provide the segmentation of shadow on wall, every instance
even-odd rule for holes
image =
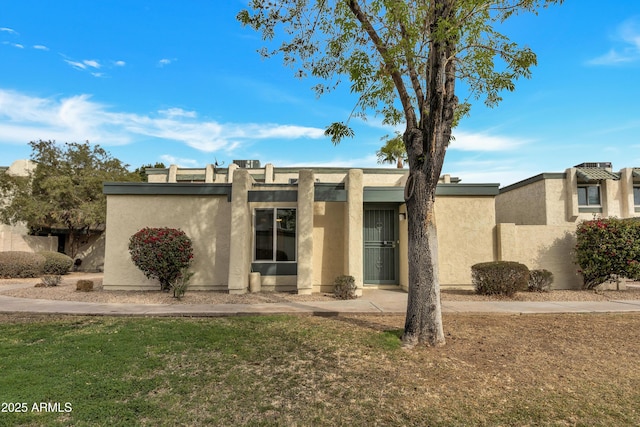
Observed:
[[[81,261],[78,271],[88,271],[92,272],[97,271],[103,271],[105,252],[105,232],[98,234],[93,234],[87,237],[87,241],[81,245],[75,257],[74,261],[80,259]]]
[[[344,273],[344,204],[337,202],[327,202],[321,206],[318,205],[314,206],[314,234],[322,233],[321,245],[314,241],[314,258],[321,257],[320,266],[320,285],[324,288],[323,291],[332,291],[334,280]]]
[[[583,281],[582,277],[578,272],[578,267],[576,264],[576,256],[575,252],[576,238],[574,232],[566,231],[559,237],[554,239],[550,245],[539,248],[535,260],[536,268],[545,269],[551,271],[554,276],[553,289],[581,289],[583,285]]]

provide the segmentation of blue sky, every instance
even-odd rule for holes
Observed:
[[[0,165],[9,165],[13,160],[30,157],[30,140],[53,139],[59,142],[86,141],[99,144],[132,167],[158,162],[196,168],[215,161],[229,163],[234,159],[256,159],[279,166],[379,167],[374,153],[381,145],[380,137],[395,131],[380,125],[380,118],[351,121],[357,136],[334,147],[322,132],[330,122],[346,120],[356,100],[347,87],[317,99],[311,88],[315,82],[293,78],[293,70],[284,67],[279,59],[263,60],[256,52],[262,45],[260,37],[234,20],[246,1],[86,0],[2,0],[0,12]],[[503,103],[489,110],[479,100],[454,132],[456,138],[449,148],[443,170],[468,182],[496,182],[506,185],[542,172],[561,171],[584,161],[611,161],[615,170],[640,164],[640,0],[618,0],[604,3],[600,0],[566,0],[565,4],[541,10],[539,16],[519,16],[505,25],[504,32],[516,42],[530,46],[539,56],[532,79],[519,81],[515,93],[505,93]]]

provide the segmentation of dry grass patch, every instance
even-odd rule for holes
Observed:
[[[74,411],[58,423],[51,416],[6,418],[7,422],[86,425],[135,421],[150,425],[419,425],[440,426],[497,425],[640,425],[640,377],[636,358],[640,351],[640,314],[494,315],[445,314],[446,347],[402,351],[399,340],[404,318],[396,316],[293,317],[289,316],[191,319],[0,316],[1,391],[3,399],[60,399],[73,401]]]

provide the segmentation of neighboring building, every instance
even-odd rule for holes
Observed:
[[[408,288],[408,279],[406,207],[404,203],[404,186],[409,172],[401,169],[277,168],[270,164],[260,167],[258,161],[248,161],[240,167],[235,163],[226,168],[180,169],[175,167],[147,170],[149,183],[106,183],[104,189],[107,199],[107,225],[104,289],[158,289],[157,283],[146,279],[130,260],[128,246],[130,236],[145,226],[182,228],[193,241],[195,257],[190,288],[243,293],[247,291],[250,272],[260,272],[262,289],[308,293],[331,290],[336,277],[345,274],[354,276],[360,293],[364,285]],[[436,213],[438,227],[440,282],[443,286],[471,285],[471,265],[495,259],[495,200],[499,184],[465,184],[445,174],[437,188]]]
[[[611,163],[583,163],[567,170],[563,173],[544,173],[503,188],[496,198],[496,214],[498,249],[498,259],[519,261],[524,263],[530,268],[546,268],[554,273],[556,287],[577,288],[582,285],[582,279],[577,272],[577,267],[574,263],[575,232],[578,222],[596,217],[613,217],[626,218],[640,216],[640,168],[626,168],[613,173]]]
[[[68,231],[62,228],[56,228],[41,230],[35,234],[31,232],[25,224],[16,225],[0,224],[0,251],[24,251],[28,252],[53,251],[64,253],[69,253]],[[82,260],[79,270],[90,271],[101,270],[104,263],[104,231],[98,231],[90,233],[79,249],[76,258]],[[27,176],[35,169],[36,164],[29,160],[16,160],[8,167],[0,167],[0,173],[6,173],[16,176]]]

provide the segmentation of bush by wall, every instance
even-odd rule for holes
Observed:
[[[160,282],[161,290],[168,292],[171,288],[171,284],[177,279],[182,271],[188,268],[193,258],[192,241],[182,230],[170,228],[150,228],[146,227],[130,237],[129,250],[133,263],[144,273],[147,278],[156,279]]]
[[[38,253],[45,257],[45,262],[43,268],[43,273],[47,275],[64,275],[68,273],[73,265],[73,259],[66,255],[62,253],[50,251],[43,251]]]
[[[625,277],[631,279],[640,279],[640,221],[629,219],[608,218],[580,222],[577,228],[576,260],[584,279],[584,287],[588,289],[594,288],[600,284],[618,277]]]
[[[5,252],[0,252],[0,278],[31,278],[38,277],[42,274],[45,261],[45,257],[39,254],[30,252],[14,251],[7,251]]]
[[[518,291],[526,290],[529,276],[529,270],[525,265],[515,262],[499,261],[475,264],[471,267],[472,271],[472,280],[476,293],[484,295],[499,295],[512,296]]]
[[[536,270],[531,270],[530,273],[527,289],[531,292],[549,292],[554,279],[553,275],[550,271],[543,269]]]
[[[343,275],[337,277],[334,282],[334,296],[339,299],[344,300],[357,298],[356,291],[356,286],[354,277],[349,275]]]

